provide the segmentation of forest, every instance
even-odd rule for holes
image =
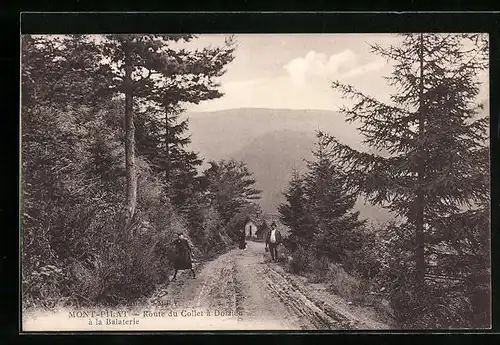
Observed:
[[[217,79],[232,60],[236,42],[230,36],[218,47],[189,50],[188,43],[197,37],[189,35],[122,35],[88,36],[84,35],[46,36],[31,35],[22,37],[22,280],[23,306],[52,308],[56,306],[117,305],[134,303],[149,294],[170,275],[172,248],[170,244],[179,232],[186,234],[193,248],[195,261],[207,260],[234,245],[238,229],[230,221],[260,196],[260,191],[254,188],[255,181],[244,163],[231,160],[210,161],[207,168],[202,168],[203,159],[186,148],[189,143],[188,120],[179,118],[185,106],[222,96]]]
[[[234,58],[237,42],[231,35],[217,47],[193,48],[188,44],[196,40],[197,35],[106,35],[23,36],[21,44],[21,182],[22,300],[24,308],[139,304],[171,275],[172,242],[178,232],[186,234],[192,246],[195,262],[205,262],[235,247],[246,215],[261,212],[257,202],[261,193],[246,163],[232,159],[208,161],[190,149],[189,121],[182,115],[189,105],[223,97],[219,80]],[[317,131],[314,155],[305,173],[296,172],[285,191],[286,202],[279,206],[280,221],[291,230],[284,242],[292,273],[315,272],[319,279],[346,288],[339,272],[358,281],[359,294],[366,295],[374,291],[388,301],[398,328],[488,328],[491,321],[489,116],[478,98],[480,83],[478,74],[488,70],[488,40],[481,34],[403,34],[400,43],[386,48],[373,43],[370,50],[393,64],[386,83],[395,90],[388,105],[340,81],[333,81],[331,92],[340,94],[347,104],[341,110],[347,122],[356,122],[367,146],[384,155],[357,151],[324,131]],[[393,213],[395,219],[381,225],[368,222],[353,209],[358,196]]]

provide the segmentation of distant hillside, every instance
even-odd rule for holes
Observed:
[[[257,180],[257,187],[263,191],[260,204],[264,212],[269,213],[276,213],[276,206],[286,201],[283,193],[292,177],[292,172],[295,170],[302,173],[306,171],[307,167],[305,160],[311,160],[315,139],[314,133],[284,130],[276,132],[268,133],[258,137],[230,157],[241,161],[245,161]],[[385,210],[369,205],[365,205],[364,200],[359,199],[356,205],[356,209],[360,211],[361,216],[378,221],[384,221],[388,219],[389,215]]]
[[[351,145],[360,146],[360,138],[354,126],[346,123],[343,116],[336,112],[324,110],[299,110],[277,109],[245,108],[241,109],[233,109],[211,112],[188,113],[190,131],[192,135],[192,142],[191,147],[208,159],[216,159],[233,154],[258,137],[265,134],[284,130],[314,134],[316,130],[322,130],[335,135]]]
[[[263,191],[262,195],[261,206],[265,212],[272,213],[276,211],[276,206],[284,201],[283,192],[292,176],[293,170],[304,172],[306,167],[305,159],[311,159],[315,139],[313,132],[304,132],[284,130],[265,134],[258,137],[230,156],[238,160],[246,162],[251,171],[253,172],[257,182],[257,187]]]
[[[306,166],[304,159],[311,159],[315,140],[315,131],[322,130],[335,136],[341,141],[359,150],[368,151],[361,143],[361,138],[354,125],[345,123],[343,116],[336,112],[319,110],[254,109],[233,109],[221,111],[188,114],[192,142],[191,148],[207,160],[212,160],[234,158],[238,160],[245,161],[257,180],[257,187],[263,190],[262,197],[260,203],[265,213],[275,213],[278,205],[284,201],[283,193],[292,175],[294,169],[304,173]],[[363,217],[381,221],[388,219],[388,213],[384,210],[364,204],[363,200],[358,200],[357,207]]]

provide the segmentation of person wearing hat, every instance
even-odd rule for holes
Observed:
[[[272,261],[276,261],[278,258],[278,253],[277,248],[280,243],[281,243],[282,239],[281,233],[277,230],[277,226],[275,222],[274,221],[271,225],[271,231],[268,232],[266,238],[266,252],[268,247],[270,252]]]
[[[195,273],[192,266],[192,251],[190,246],[187,240],[182,233],[177,233],[178,237],[173,243],[175,247],[175,253],[174,264],[175,272],[171,280],[175,280],[178,270],[183,270],[190,269],[192,273],[193,278],[195,278]]]

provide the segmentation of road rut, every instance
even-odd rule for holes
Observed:
[[[270,262],[263,243],[249,242],[245,250],[235,249],[205,264],[200,268],[196,278],[192,279],[189,271],[179,272],[177,280],[158,290],[150,300],[151,304],[186,314],[203,314],[203,317],[183,318],[183,323],[171,326],[190,329],[276,330],[324,330],[383,329],[389,326],[351,310],[338,296],[330,298],[315,293],[314,289],[296,277],[286,272],[278,263]]]

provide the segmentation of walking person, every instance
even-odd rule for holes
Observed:
[[[268,247],[270,252],[272,261],[274,261],[278,260],[278,252],[277,248],[280,243],[282,242],[282,238],[281,233],[277,230],[277,226],[275,222],[274,221],[271,225],[271,231],[269,231],[266,237],[266,252]]]
[[[192,266],[192,251],[190,246],[187,240],[182,233],[178,233],[178,237],[173,243],[175,246],[175,255],[174,264],[175,272],[171,280],[175,280],[178,270],[183,270],[190,269],[192,273],[192,278],[196,278],[194,270]]]
[[[239,249],[245,249],[246,247],[246,237],[244,229],[240,234],[239,245]]]

